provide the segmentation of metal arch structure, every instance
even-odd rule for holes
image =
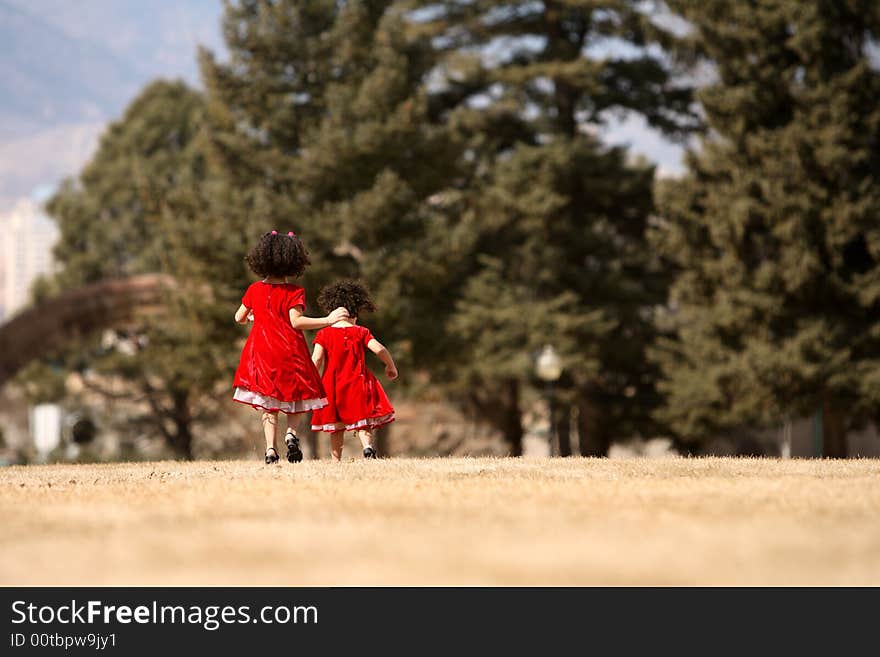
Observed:
[[[163,293],[171,279],[160,274],[146,274],[119,279],[109,279],[71,290],[41,302],[14,316],[0,327],[0,386],[2,386],[27,364],[45,353],[59,348],[69,341],[101,329],[118,326],[163,308]]]

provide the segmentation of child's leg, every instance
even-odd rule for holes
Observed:
[[[261,419],[266,445],[266,449],[272,448],[277,450],[276,443],[277,410],[273,412],[267,411],[263,411]]]
[[[338,431],[330,434],[331,454],[334,461],[341,461],[344,442],[344,431]]]
[[[374,446],[372,429],[366,428],[355,432],[360,440],[363,447],[363,454],[365,458],[373,459],[377,458],[377,453]]]
[[[365,449],[368,447],[374,448],[373,439],[373,433],[371,428],[367,428],[355,431],[356,436],[359,438],[363,448]]]
[[[287,429],[285,435],[285,443],[287,447],[287,460],[292,463],[298,463],[302,461],[304,456],[301,450],[296,432],[299,426],[300,420],[300,414],[287,414]]]

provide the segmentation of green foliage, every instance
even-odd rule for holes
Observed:
[[[683,0],[669,3],[692,24],[690,54],[714,62],[716,80],[699,93],[711,134],[698,154],[690,155],[688,175],[661,187],[662,222],[657,232],[657,246],[678,273],[672,294],[674,312],[669,319],[680,339],[662,344],[658,356],[665,372],[668,401],[663,414],[684,437],[697,438],[721,428],[747,423],[766,425],[824,407],[827,427],[839,426],[836,438],[826,433],[826,455],[845,455],[841,432],[868,418],[878,418],[880,350],[880,223],[880,147],[880,75],[868,51],[880,36],[880,7],[874,2],[764,0],[754,3],[726,2],[704,3]]]
[[[121,329],[110,347],[99,339],[84,338],[67,357],[67,368],[82,372],[90,389],[117,400],[146,402],[145,416],[131,418],[132,423],[148,422],[178,455],[191,458],[194,424],[209,416],[211,394],[217,381],[227,377],[233,361],[235,330],[229,318],[230,293],[224,283],[234,262],[240,261],[241,242],[213,216],[205,212],[207,196],[216,189],[208,178],[200,138],[205,113],[203,97],[180,82],[157,82],[149,85],[129,107],[121,121],[110,126],[95,155],[77,180],[68,181],[48,204],[49,213],[57,220],[61,234],[55,256],[63,267],[54,282],[57,287],[73,287],[97,280],[150,272],[166,273],[175,283],[166,291],[166,312]],[[122,380],[124,388],[112,384]]]
[[[434,113],[446,118],[465,144],[464,155],[469,164],[458,230],[470,232],[458,311],[447,325],[460,353],[445,376],[456,388],[485,391],[533,381],[534,358],[542,343],[552,343],[562,355],[567,371],[560,384],[570,389],[566,397],[592,416],[589,436],[581,436],[598,453],[604,453],[610,437],[657,431],[650,414],[659,400],[653,385],[656,369],[644,356],[655,335],[653,308],[665,301],[667,277],[646,243],[645,231],[652,208],[653,168],[629,161],[624,149],[606,148],[592,135],[613,112],[639,112],[650,124],[675,136],[695,128],[688,87],[678,84],[667,63],[649,49],[672,39],[640,11],[639,2],[478,3],[444,3],[445,12],[418,27],[445,44],[446,55],[440,62],[441,79],[433,96]],[[624,40],[633,54],[618,56],[599,55],[607,38]]]
[[[56,403],[62,400],[66,394],[65,384],[66,372],[60,364],[61,360],[57,359],[49,362],[36,361],[29,364],[17,375],[16,380],[20,385],[28,402],[33,404],[48,403]]]
[[[168,211],[169,198],[183,182],[189,168],[196,166],[195,137],[200,128],[203,102],[201,96],[181,83],[158,82],[149,86],[131,103],[122,119],[110,126],[102,137],[98,151],[76,180],[68,180],[48,204],[49,213],[59,220],[60,238],[54,255],[64,269],[63,281],[70,287],[102,279],[163,270],[163,258],[167,255],[161,230],[163,213]]]

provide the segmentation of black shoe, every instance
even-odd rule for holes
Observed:
[[[287,460],[292,463],[300,463],[303,459],[303,454],[300,448],[299,440],[293,432],[288,432],[285,438],[288,451],[287,452]]]
[[[363,451],[364,458],[371,459],[377,459],[377,451],[372,447],[366,447]]]
[[[272,447],[267,448],[265,456],[265,464],[273,464],[279,462],[279,457],[277,451]]]

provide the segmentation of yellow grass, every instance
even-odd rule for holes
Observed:
[[[448,459],[285,463],[270,468],[257,462],[158,463],[11,467],[0,471],[0,584],[167,585],[207,584],[266,585],[809,585],[880,585],[880,461],[797,461],[722,459],[604,460],[582,459]]]

